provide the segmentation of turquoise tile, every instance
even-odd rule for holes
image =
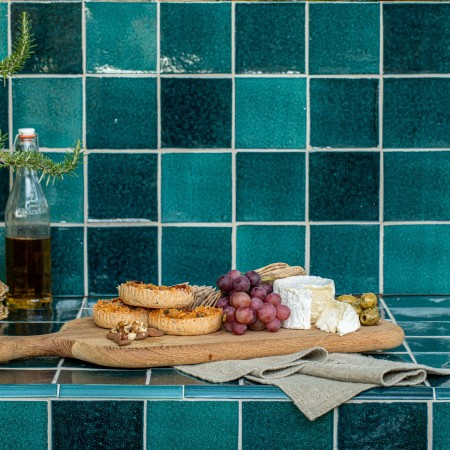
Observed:
[[[121,448],[143,449],[143,415],[144,401],[55,401],[51,403],[52,425],[52,440],[53,448],[65,448],[69,449],[82,448],[90,449],[100,444],[105,448],[117,448],[119,442]],[[118,423],[118,417],[123,418],[119,426],[111,426]]]
[[[444,78],[407,78],[384,79],[383,143],[385,148],[445,148],[450,146],[450,79]]]
[[[147,439],[152,448],[162,449],[174,449],[201,448],[230,450],[238,448],[239,402],[210,402],[185,402],[160,401],[147,403]]]
[[[333,448],[333,412],[329,413],[311,422],[304,416],[292,402],[242,402],[242,448],[246,450],[253,449],[271,449],[276,442],[276,448],[282,449],[304,448],[321,450]],[[281,418],[281,423],[273,418]]]
[[[289,399],[289,397],[285,394],[276,386],[259,385],[246,382],[246,385],[230,385],[226,384],[218,385],[218,384],[199,386],[184,386],[185,398],[187,398],[236,399]]]
[[[427,353],[414,353],[417,363],[420,364],[427,365],[432,367],[439,368],[450,369],[450,353],[435,354]]]
[[[156,386],[134,385],[120,385],[112,384],[108,385],[96,384],[92,385],[86,384],[65,384],[60,386],[59,397],[66,398],[93,399],[91,398],[114,399],[181,399],[183,398],[183,386]]]
[[[45,369],[31,370],[12,369],[10,370],[0,370],[0,385],[20,385],[30,393],[32,389],[40,385],[50,385],[56,373],[56,370]]]
[[[305,7],[304,3],[272,4],[262,4],[257,2],[252,4],[236,3],[235,31],[236,61],[236,73],[305,73]]]
[[[158,217],[157,206],[157,154],[103,153],[89,155],[88,190],[88,197],[89,201],[88,214],[90,220],[103,220],[120,219],[139,220],[143,219],[156,221]]]
[[[450,353],[450,338],[435,337],[433,338],[408,338],[407,343],[409,344],[410,348],[413,353],[431,352],[442,353]]]
[[[84,232],[82,227],[52,227],[51,247],[52,257],[52,285],[53,295],[82,295],[84,291]]]
[[[252,153],[238,153],[236,159],[236,216],[238,221],[303,221],[305,217],[305,153]]]
[[[417,307],[432,308],[450,308],[450,296],[423,296],[417,295],[407,296],[401,295],[403,296],[383,296],[383,300],[387,305],[388,307],[403,308]]]
[[[372,152],[340,152],[314,152],[310,154],[309,163],[309,204],[310,220],[316,221],[365,220],[377,221],[379,217],[379,197],[380,171],[379,154]]]
[[[237,226],[237,249],[236,264],[238,269],[244,272],[265,266],[279,260],[290,265],[299,265],[304,266],[305,256],[305,226]]]
[[[440,391],[442,392],[440,393],[446,393],[450,392],[450,376],[438,376],[428,375],[427,379],[431,386],[438,389],[435,390]],[[443,398],[442,396],[439,398]]]
[[[192,284],[205,285],[213,285],[218,277],[231,269],[231,228],[227,227],[163,227],[162,234],[162,282],[166,285],[170,285],[188,281]]]
[[[302,78],[237,78],[235,82],[236,90],[236,148],[259,148],[263,149],[272,148],[305,148],[306,142],[306,80]]]
[[[346,148],[365,147],[378,147],[378,80],[374,79],[311,79],[310,86],[311,146],[316,147]]]
[[[378,3],[368,4],[351,4],[347,3],[337,4],[323,3],[325,4],[311,4],[309,10],[309,71],[313,74],[379,74],[380,32],[380,7]]]
[[[406,336],[450,336],[450,321],[397,321],[397,323],[404,331]]]
[[[16,384],[16,380],[12,380],[10,384],[6,384],[0,385],[0,396],[2,399],[7,398],[21,398],[29,400],[30,398],[37,399],[41,399],[57,398],[57,385],[47,384],[32,384],[30,381],[25,384]],[[48,381],[49,384],[52,381]]]
[[[77,169],[69,175],[65,176],[62,180],[49,181],[48,184],[44,178],[41,183],[50,208],[51,218],[51,222],[62,222],[83,223],[84,219],[84,177],[83,162],[81,162]],[[59,163],[65,158],[66,154],[56,153],[46,153],[46,155],[54,161]]]
[[[8,134],[9,130],[9,126],[8,123],[9,119],[8,96],[8,89],[9,79],[4,86],[3,83],[0,83],[0,135]],[[4,144],[5,148],[9,148],[9,143],[7,140]]]
[[[87,148],[92,149],[154,149],[157,145],[157,112],[156,79],[150,78],[101,78],[88,78],[86,82],[86,132]]]
[[[48,369],[46,368],[56,369],[60,361],[60,357],[36,357],[32,358],[22,359],[15,360],[8,362],[8,369],[18,368],[19,369],[29,368],[36,369],[36,368],[41,369]]]
[[[162,155],[162,181],[161,185],[162,193],[162,222],[231,222],[231,154],[217,154],[213,153],[189,154],[174,153]]]
[[[441,294],[450,292],[450,281],[447,270],[450,263],[450,229],[448,225],[402,225],[398,226],[385,226],[384,231],[384,292],[395,294]],[[420,273],[417,272],[417,267],[420,267]]]
[[[450,388],[444,387],[438,387],[433,390],[435,390],[436,400],[450,400]]]
[[[35,128],[39,136],[39,143],[41,147],[60,148],[72,147],[78,139],[82,139],[82,78],[30,78],[28,79],[14,79],[13,84],[13,123],[14,134],[19,128],[28,127]]]
[[[163,148],[227,148],[231,146],[231,124],[232,84],[231,79],[188,79],[162,78],[161,83],[161,144]]]
[[[231,73],[231,3],[204,4],[198,3],[193,4],[169,3],[161,3],[160,23],[161,31],[161,71],[165,73]]]
[[[5,257],[6,259],[5,250],[5,241],[4,230],[4,226],[1,226],[0,229],[0,280],[5,280],[6,278],[6,265]]]
[[[310,274],[334,279],[337,293],[349,293],[378,292],[379,272],[379,225],[311,225],[311,265]]]
[[[87,69],[88,73],[155,72],[157,56],[156,51],[156,17],[157,13],[156,3],[97,3],[91,2],[86,4],[86,41]]]
[[[414,73],[450,73],[450,49],[448,45],[450,38],[450,28],[447,18],[450,13],[449,4],[386,4],[383,10],[384,52],[384,72],[405,74]]]
[[[433,441],[432,445],[434,450],[445,450],[450,448],[450,436],[448,432],[450,428],[450,403],[446,402],[435,402],[432,407],[433,409]]]
[[[446,307],[437,307],[431,308],[410,306],[406,308],[390,308],[390,311],[394,316],[397,321],[411,322],[415,321],[419,322],[424,321],[450,321],[450,310]]]
[[[8,29],[8,3],[1,3],[0,6],[0,60],[4,58],[8,55],[7,35]]]
[[[11,26],[13,40],[17,34],[19,18],[22,12],[27,12],[31,20],[33,36],[36,44],[34,52],[24,65],[23,73],[66,74],[82,74],[82,13],[81,2],[52,2],[46,3],[42,2],[28,3],[11,3]]]
[[[10,178],[10,174],[8,169],[0,169],[0,221],[4,221],[5,210],[10,191],[9,186]]]
[[[338,447],[346,449],[357,448],[365,448],[373,450],[398,449],[422,449],[427,448],[427,403],[363,403],[361,404],[345,404],[339,407],[338,428]]]
[[[5,449],[10,448],[22,449],[26,448],[33,449],[43,449],[48,447],[47,425],[48,423],[48,406],[47,402],[41,401],[0,401],[0,420],[5,428],[0,435],[0,446]]]
[[[100,370],[96,371],[66,370],[61,370],[56,381],[58,384],[71,385],[111,385],[115,387],[119,385],[133,386],[146,384],[146,370]]]
[[[158,262],[157,253],[157,227],[115,227],[99,228],[89,227],[88,232],[88,255],[89,277],[89,292],[93,294],[116,294],[118,284],[131,280],[140,280],[146,282],[158,283],[157,266]]]
[[[378,400],[400,400],[421,401],[434,400],[433,389],[434,388],[422,386],[403,386],[399,387],[379,388],[374,388],[357,395],[354,399],[357,400],[369,401]]]
[[[207,385],[207,382],[198,378],[185,374],[173,368],[152,368],[151,371],[150,382],[148,383],[152,386],[182,386],[194,384],[195,385]],[[185,394],[186,397],[186,391]]]

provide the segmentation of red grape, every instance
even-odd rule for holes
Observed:
[[[230,332],[232,332],[232,330],[233,324],[236,322],[232,321],[234,322],[225,322],[224,325],[225,329]]]
[[[226,293],[232,290],[233,288],[233,280],[230,276],[226,275],[222,275],[224,276],[219,277],[216,283],[217,286],[219,290]]]
[[[251,305],[251,299],[249,295],[247,293],[243,292],[235,292],[230,298],[231,305],[237,308],[247,307]]]
[[[276,306],[276,317],[280,320],[286,320],[290,317],[291,313],[291,311],[289,307],[286,305],[283,304]]]
[[[236,314],[236,319],[239,323],[244,324],[248,324],[252,322],[255,316],[255,312],[249,307],[245,307],[237,309],[235,316]]]
[[[261,276],[255,271],[248,271],[245,275],[249,280],[252,286],[256,286],[260,284],[261,282]]]
[[[232,322],[236,320],[235,316],[236,312],[236,310],[234,307],[230,306],[224,308],[224,313],[225,321],[228,322]]]
[[[249,325],[249,329],[253,331],[264,331],[266,327],[266,324],[258,320],[255,321],[255,322]]]
[[[270,304],[276,307],[277,306],[281,304],[281,299],[280,295],[275,293],[271,293],[266,297],[265,302]]]
[[[226,275],[230,276],[233,280],[237,277],[240,276],[241,276],[241,272],[240,272],[237,270],[230,270]]]
[[[221,297],[216,303],[215,307],[218,308],[224,308],[228,306],[230,306],[229,299],[228,297]]]
[[[252,298],[250,307],[255,311],[262,307],[264,303],[263,302],[261,299],[257,298]]]
[[[232,332],[237,335],[241,335],[244,334],[247,329],[247,325],[246,324],[242,324],[236,321],[235,323],[234,321],[232,328]]]
[[[251,291],[250,295],[252,296],[250,297],[255,297],[260,299],[263,301],[266,299],[267,295],[267,293],[264,288],[257,286],[259,287],[254,287]]]
[[[247,277],[240,275],[235,278],[233,284],[234,282],[234,289],[239,292],[245,292],[249,291],[250,287],[250,282]]]
[[[260,285],[260,287],[264,288],[266,290],[267,294],[269,294],[273,292],[273,285],[270,283],[265,282]]]
[[[281,323],[279,319],[275,318],[273,320],[265,324],[267,331],[271,332],[275,332],[279,330],[281,326]]]
[[[265,303],[261,308],[256,311],[257,317],[258,320],[262,322],[267,323],[273,320],[276,316],[276,308],[272,305],[268,303]]]

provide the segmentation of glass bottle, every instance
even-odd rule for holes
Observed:
[[[6,301],[8,306],[13,309],[47,309],[51,307],[52,298],[51,289],[50,219],[49,207],[36,171],[26,168],[20,168],[15,171],[15,179],[7,203],[5,213],[6,282],[9,290]],[[14,151],[39,151],[38,142],[38,137],[33,128],[20,129],[14,143]]]

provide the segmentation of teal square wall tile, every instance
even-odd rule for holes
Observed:
[[[9,182],[10,176],[8,168],[4,168],[0,170],[0,221],[4,221],[4,216],[6,205],[8,198],[10,189],[9,188]]]
[[[118,285],[129,280],[139,280],[154,283],[158,282],[157,269],[158,260],[157,253],[157,227],[117,227],[97,228],[89,227],[88,232],[88,255],[89,277],[89,292],[93,294],[116,294]]]
[[[73,449],[77,448],[92,449],[93,447],[143,449],[143,401],[55,401],[51,403],[53,448]],[[111,426],[118,423],[118,417],[125,418],[119,426]]]
[[[311,79],[310,84],[311,108],[311,146],[316,147],[346,148],[365,147],[376,147],[378,143],[378,80],[374,79]]]
[[[86,132],[87,148],[92,149],[154,149],[157,145],[157,114],[156,79],[150,78],[86,78]]]
[[[56,381],[59,384],[90,385],[125,385],[130,386],[141,385],[145,385],[146,381],[146,370],[116,370],[92,370],[88,371],[76,370],[61,370]],[[79,388],[83,391],[83,386]]]
[[[22,12],[28,12],[31,21],[32,31],[36,46],[33,50],[33,53],[26,62],[22,73],[71,74],[82,74],[82,13],[81,2],[65,3],[61,2],[12,3],[11,5],[11,27],[13,40],[17,36],[19,28],[18,22]]]
[[[6,280],[6,274],[5,257],[6,259],[5,250],[5,239],[4,226],[1,226],[0,229],[0,279],[2,280]]]
[[[384,220],[400,221],[405,220],[450,220],[450,152],[440,152],[386,152],[384,156]]]
[[[378,292],[379,272],[379,225],[311,225],[311,241],[310,245],[311,261],[310,274],[334,279],[337,293],[349,293]]]
[[[450,368],[450,353],[439,354],[423,353],[414,353],[414,355],[418,364],[422,364],[437,368],[441,368],[448,369]]]
[[[153,154],[107,153],[89,154],[88,162],[89,219],[98,220],[121,219],[144,219],[157,221],[157,155]]]
[[[162,148],[227,148],[231,146],[231,118],[232,86],[231,79],[180,79],[162,78],[161,83],[161,132]]]
[[[450,403],[446,402],[434,402],[433,405],[433,450],[445,450],[450,448],[450,436],[448,432],[450,428]]]
[[[236,4],[235,33],[236,59],[236,73],[305,73],[305,5],[301,3],[277,4],[241,4]]]
[[[87,69],[88,73],[156,72],[156,3],[97,3],[91,2],[86,5],[86,41]]]
[[[305,226],[268,226],[237,226],[237,260],[236,265],[239,270],[244,272],[265,266],[276,261],[283,261],[292,266],[297,265],[304,266],[305,256]]]
[[[8,134],[9,128],[8,123],[9,119],[8,102],[8,88],[9,80],[7,80],[5,85],[0,84],[0,136]],[[5,148],[9,148],[9,143],[7,139],[3,144]]]
[[[450,321],[428,321],[424,318],[418,318],[418,321],[398,321],[397,319],[397,323],[404,331],[406,336],[450,336]]]
[[[401,226],[385,226],[384,231],[384,294],[442,294],[450,292],[450,280],[447,269],[450,264],[450,225],[405,225]],[[420,273],[417,272],[417,267],[420,267]]]
[[[10,448],[30,448],[43,449],[48,447],[47,426],[48,421],[47,402],[41,401],[0,401],[0,420],[5,428],[0,436],[0,446],[5,449]]]
[[[310,220],[316,221],[363,220],[378,220],[379,214],[379,186],[380,182],[379,165],[379,154],[374,152],[314,152],[310,153],[309,172],[309,202]]]
[[[237,78],[235,82],[236,86],[236,126],[236,148],[305,148],[306,140],[306,80],[302,78]]]
[[[48,185],[45,178],[42,180],[41,184],[50,208],[51,222],[71,222],[82,223],[84,220],[84,177],[83,162],[81,162],[77,169],[70,175],[64,176],[63,180],[49,181]],[[47,153],[46,155],[54,161],[58,163],[64,160],[66,154],[56,153]]]
[[[33,127],[39,135],[39,143],[41,147],[54,148],[65,148],[72,147],[78,139],[82,139],[82,78],[30,78],[28,79],[14,79],[13,84],[13,123],[14,134],[20,128]]]
[[[447,19],[450,12],[450,5],[446,4],[387,4],[383,9],[384,51],[384,72],[404,74],[415,73],[448,73],[450,69],[450,49],[448,45],[450,38],[450,27]]]
[[[147,439],[151,447],[163,450],[195,448],[229,450],[238,448],[238,439],[239,407],[238,402],[205,401],[205,402],[155,401],[147,403]]]
[[[7,3],[1,3],[0,6],[0,60],[6,57],[8,53],[7,37],[8,25],[8,7]]]
[[[415,353],[421,353],[425,352],[434,353],[450,353],[450,338],[435,337],[433,338],[406,338],[412,352]]]
[[[186,154],[175,153],[162,155],[162,222],[231,222],[231,154],[217,153]]]
[[[373,450],[398,449],[413,449],[418,450],[427,448],[427,403],[405,403],[375,403],[345,404],[339,407],[338,430],[338,448],[365,448]]]
[[[198,3],[161,3],[160,23],[161,31],[161,72],[166,73],[231,73],[231,3],[204,4]]]
[[[311,422],[304,416],[292,402],[280,402],[275,401],[265,402],[242,402],[242,448],[246,450],[255,449],[271,449],[276,442],[276,447],[280,449],[307,448],[313,450],[331,449],[333,445],[333,412],[329,413]],[[281,427],[273,417],[283,417]]]
[[[82,227],[52,227],[51,233],[52,271],[52,287],[53,295],[84,295],[84,232]]]
[[[389,148],[444,148],[450,146],[450,79],[442,78],[415,78],[399,79],[384,79],[383,146]]]
[[[364,74],[379,73],[380,33],[380,7],[378,3],[368,4],[351,4],[347,3],[337,4],[323,3],[325,4],[311,4],[309,11],[309,70],[311,74]]]
[[[238,221],[303,221],[305,210],[305,153],[252,153],[238,153],[236,160],[236,215]]]
[[[218,277],[231,269],[231,228],[227,227],[163,227],[162,234],[162,284],[170,285],[188,281],[192,284],[205,285],[212,285]]]

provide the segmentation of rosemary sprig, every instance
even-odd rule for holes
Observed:
[[[35,46],[33,36],[31,32],[31,21],[28,13],[22,12],[20,20],[18,21],[19,31],[14,43],[11,54],[0,61],[0,75],[3,76],[4,84],[6,84],[6,78],[23,69],[26,61],[31,55]]]

